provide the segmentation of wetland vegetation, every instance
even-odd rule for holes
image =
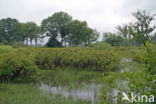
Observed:
[[[85,21],[73,20],[69,14],[64,12],[57,12],[42,21],[41,26],[37,26],[34,22],[22,23],[18,22],[18,20],[9,18],[0,20],[0,104],[131,104],[129,103],[138,104],[138,102],[132,102],[122,101],[123,93],[130,97],[132,92],[136,94],[140,94],[149,96],[150,95],[156,96],[156,33],[154,33],[155,26],[151,26],[151,22],[154,20],[154,16],[145,11],[138,11],[132,14],[135,17],[136,21],[127,25],[117,26],[117,33],[103,33],[103,41],[97,41],[100,34],[97,30],[90,28]],[[42,39],[49,36],[49,40],[45,45],[41,46],[38,43],[38,39]],[[140,102],[143,104],[153,103],[155,102]],[[33,40],[36,44],[32,44]]]

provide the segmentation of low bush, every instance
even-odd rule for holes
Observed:
[[[21,82],[25,82],[34,81],[36,77],[37,71],[37,67],[34,62],[27,57],[22,53],[17,53],[13,52],[13,53],[6,54],[1,57],[0,62],[0,81],[4,81],[7,82],[5,81]]]
[[[97,50],[92,49],[88,48],[87,49],[81,48],[61,48],[57,49],[42,49],[41,51],[37,52],[36,57],[35,55],[36,65],[41,69],[54,69],[57,67],[72,67],[86,69],[101,71],[115,71],[117,68],[118,64],[120,60],[119,56],[112,51]]]
[[[12,42],[12,44],[11,44],[13,48],[17,48],[22,47],[24,46],[23,42]]]
[[[13,48],[10,46],[0,46],[0,54],[9,53]]]
[[[155,71],[156,67],[156,46],[152,45],[153,44],[148,44],[148,45],[145,49],[140,51],[136,53],[135,57],[133,57],[133,60],[138,62],[141,63],[146,64],[147,65],[148,63],[149,68],[151,72],[151,73],[156,74],[156,69]]]
[[[134,54],[133,61],[135,61],[139,63],[142,63],[144,59],[143,55],[146,53],[144,51],[140,51],[135,53]]]
[[[97,43],[89,45],[89,47],[100,50],[111,50],[112,48],[112,46],[111,45],[107,43],[101,42],[102,43]]]
[[[35,80],[38,71],[36,70],[41,69],[50,69],[52,70],[65,69],[68,67],[72,67],[72,69],[77,71],[81,69],[83,70],[98,71],[103,71],[101,72],[108,71],[115,71],[117,70],[120,59],[120,57],[112,51],[100,50],[96,50],[92,48],[32,48],[28,47],[26,48],[18,48],[14,49],[8,53],[4,54],[0,54],[0,81],[6,81],[25,82]]]

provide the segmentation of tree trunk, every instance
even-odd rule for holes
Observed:
[[[30,39],[30,44],[32,47],[32,39]]]
[[[36,38],[35,40],[35,46],[37,46],[37,44],[38,40]]]
[[[144,47],[146,47],[146,41],[143,42]]]
[[[66,39],[65,41],[65,48],[66,46]]]
[[[63,46],[64,38],[62,38],[61,41],[61,46]]]
[[[26,38],[26,45],[28,45],[28,38]]]

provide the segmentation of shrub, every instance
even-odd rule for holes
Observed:
[[[1,57],[0,62],[0,81],[8,81],[21,82],[25,82],[34,81],[36,77],[37,71],[37,67],[34,62],[27,57],[23,53],[19,53],[13,52],[15,53],[6,54]]]
[[[146,67],[149,72],[150,70],[151,74],[156,74],[156,46],[151,44],[147,42],[146,45],[147,45],[144,56],[145,57],[144,60],[143,60],[147,67]]]
[[[118,68],[117,67],[120,60],[119,56],[112,51],[96,50],[88,48],[84,49],[85,48],[61,48],[57,49],[58,48],[54,49],[42,49],[36,53],[38,54],[35,55],[36,65],[41,69],[54,69],[57,67],[72,67],[86,69],[102,71],[113,71]]]
[[[18,48],[24,46],[23,43],[24,42],[14,42],[11,44],[13,48]]]
[[[102,42],[103,43],[97,43],[89,45],[89,47],[96,49],[103,50],[111,50],[112,48],[112,46],[110,44]]]
[[[0,46],[0,54],[9,53],[13,48],[10,46]]]
[[[142,56],[146,53],[143,51],[138,51],[140,52],[134,53],[133,61],[140,62],[138,63],[143,63],[144,57]]]
[[[156,47],[155,46],[151,44],[147,44],[147,45],[146,49],[143,50],[138,52],[138,54],[137,52],[134,58],[133,56],[133,60],[138,62],[141,63],[146,64],[149,68],[150,71],[154,74],[156,74],[156,69],[155,71],[156,67],[156,63],[155,65],[156,61]]]

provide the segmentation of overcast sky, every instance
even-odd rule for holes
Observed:
[[[52,15],[54,12],[63,11],[68,13],[75,19],[83,20],[87,21],[88,25],[91,27],[96,29],[101,32],[114,32],[116,26],[131,21],[132,15],[131,17],[131,13],[136,11],[137,9],[146,10],[152,13],[156,13],[156,0],[0,0],[0,19],[9,17],[18,19],[20,22],[24,22],[33,21],[40,25],[41,21],[45,18]]]

